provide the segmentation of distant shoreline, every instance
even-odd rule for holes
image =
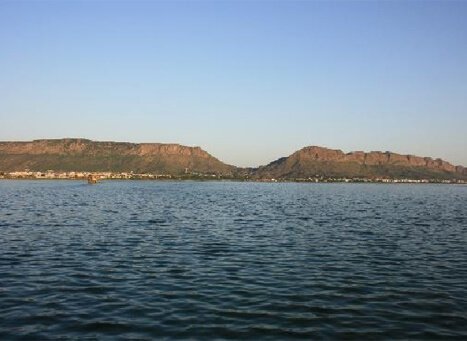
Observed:
[[[440,184],[459,185],[467,185],[467,181],[452,181],[448,180],[436,181],[422,181],[410,179],[396,179],[389,181],[383,181],[367,179],[361,180],[355,180],[341,181],[335,180],[313,181],[282,179],[277,180],[263,179],[201,179],[175,178],[167,179],[157,179],[137,178],[121,179],[115,178],[103,179],[99,179],[97,183],[108,182],[113,182],[117,181],[124,182],[221,182],[254,183],[290,183],[313,184],[382,184],[399,185],[403,184],[418,185]],[[65,181],[86,183],[87,179],[77,178],[79,179],[69,178],[0,178],[0,181],[37,181],[41,182],[54,181]]]

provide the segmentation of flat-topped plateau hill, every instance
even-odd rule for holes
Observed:
[[[0,171],[21,171],[27,169],[34,171],[44,171],[48,170],[63,171],[99,171],[151,173],[170,174],[182,174],[186,172],[195,172],[230,175],[236,168],[223,163],[206,152],[199,147],[189,147],[176,144],[108,142],[100,142],[83,139],[61,139],[49,140],[36,140],[29,142],[0,142]]]
[[[355,152],[345,153],[340,150],[331,149],[315,146],[306,147],[286,157],[281,158],[267,165],[256,168],[241,168],[225,164],[198,147],[190,147],[177,144],[110,142],[101,142],[84,139],[48,139],[25,142],[0,142],[0,172],[28,171],[45,171],[50,170],[66,172],[76,171],[99,172],[128,172],[178,175],[187,174],[212,174],[228,177],[259,179],[277,179],[292,180],[322,177],[327,178],[385,178],[396,179],[400,178],[413,179],[452,179],[467,180],[467,168],[453,165],[443,160],[388,152]]]
[[[260,167],[252,172],[252,176],[259,178],[285,178],[294,179],[321,176],[327,177],[374,178],[378,177],[397,178],[424,179],[467,179],[467,168],[460,166],[455,166],[443,160],[411,155],[402,155],[397,153],[376,151],[370,152],[364,152],[360,151],[345,153],[340,150],[330,149],[317,146],[308,146],[286,157],[281,158],[265,166]]]

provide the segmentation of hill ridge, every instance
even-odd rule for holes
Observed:
[[[192,147],[169,143],[139,143],[104,141],[94,141],[86,139],[72,138],[62,139],[43,139],[30,141],[12,142],[0,142],[0,170],[4,171],[28,169],[42,171],[50,169],[61,171],[128,171],[151,172],[161,172],[177,174],[182,174],[188,170],[197,172],[231,174],[236,167],[225,164],[199,147]]]
[[[306,146],[286,157],[280,158],[264,166],[259,166],[256,176],[261,177],[289,177],[299,178],[319,175],[332,176],[373,177],[393,177],[410,176],[415,178],[428,177],[439,177],[444,178],[454,176],[463,178],[467,176],[467,169],[462,166],[456,166],[439,158],[423,157],[407,154],[400,154],[392,152],[370,151],[372,152],[354,151],[346,153],[339,149],[334,149],[318,146]]]
[[[329,177],[383,177],[438,178],[442,179],[451,178],[467,179],[467,168],[454,165],[439,158],[425,157],[391,152],[371,151],[353,151],[346,153],[339,149],[334,149],[313,145],[303,147],[286,157],[282,157],[265,165],[254,168],[243,168],[225,164],[198,146],[191,147],[175,143],[167,143],[147,142],[141,143],[106,141],[95,141],[83,138],[64,138],[60,139],[38,139],[31,141],[0,141],[0,171],[21,171],[26,169],[38,171],[43,171],[51,169],[59,171],[116,171],[154,172],[178,175],[188,172],[252,178],[256,179],[271,178],[294,179],[320,176]]]

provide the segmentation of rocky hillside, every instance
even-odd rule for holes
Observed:
[[[31,171],[102,171],[148,173],[180,175],[186,172],[193,174],[199,173],[238,177],[248,176],[253,179],[303,179],[315,177],[381,178],[440,179],[458,179],[467,180],[467,168],[452,165],[444,160],[385,152],[355,152],[345,153],[341,151],[314,146],[306,147],[287,157],[281,158],[267,165],[256,168],[239,168],[225,164],[198,147],[189,147],[176,144],[144,143],[99,142],[83,139],[60,139],[56,140],[36,140],[29,142],[0,142],[0,172],[23,171],[27,169]]]
[[[302,149],[287,157],[281,158],[265,166],[260,167],[250,174],[257,178],[285,178],[289,179],[304,178],[319,176],[332,177],[360,177],[371,178],[380,177],[420,179],[424,178],[443,179],[467,179],[467,168],[460,166],[455,166],[445,161],[428,157],[421,157],[410,155],[402,155],[390,152],[355,152],[345,153],[341,151],[314,146],[310,146]]]
[[[0,142],[0,171],[21,171],[27,169],[34,171],[44,171],[48,170],[63,171],[103,171],[126,172],[133,171],[139,173],[147,172],[165,174],[183,174],[185,171],[214,174],[231,175],[236,168],[223,163],[198,147],[190,147],[174,144],[144,143],[140,144],[115,142],[99,142],[83,139],[59,139],[57,140],[36,140],[29,142]]]

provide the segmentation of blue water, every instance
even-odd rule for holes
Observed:
[[[321,339],[325,338],[382,339],[467,339],[467,186],[449,185],[317,184],[111,181],[90,185],[77,181],[5,181],[0,181],[0,339],[163,339],[182,338],[205,339]]]

